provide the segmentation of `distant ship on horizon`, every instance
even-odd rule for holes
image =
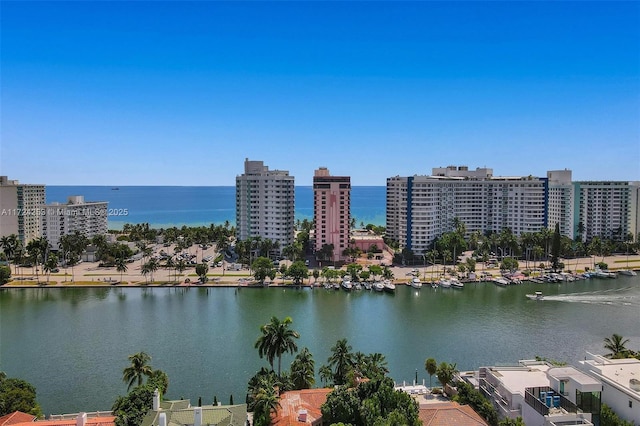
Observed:
[[[117,187],[113,187],[113,188],[110,189],[112,190],[118,190],[121,188]]]

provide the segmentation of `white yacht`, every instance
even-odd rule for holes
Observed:
[[[418,289],[422,288],[422,284],[423,285],[419,278],[415,277],[410,282],[411,287]]]

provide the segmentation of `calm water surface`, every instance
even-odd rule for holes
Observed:
[[[397,382],[413,380],[417,368],[420,380],[429,378],[424,369],[425,357],[457,363],[458,369],[474,369],[484,365],[508,363],[538,355],[570,362],[582,359],[586,350],[601,352],[603,338],[618,332],[631,340],[630,347],[640,348],[640,277],[621,277],[615,280],[594,280],[563,284],[528,284],[503,288],[490,284],[469,284],[463,290],[399,287],[395,295],[363,291],[351,293],[318,289],[155,288],[151,289],[8,289],[0,291],[0,369],[10,376],[23,378],[36,386],[39,400],[46,414],[109,409],[117,396],[127,392],[121,377],[129,355],[143,350],[152,356],[152,366],[166,371],[170,379],[168,397],[213,400],[214,395],[226,403],[232,393],[236,402],[244,400],[247,380],[267,361],[259,359],[254,344],[259,335],[259,327],[273,316],[293,318],[293,328],[300,332],[299,348],[309,347],[316,361],[316,370],[326,362],[330,349],[338,339],[346,337],[355,351],[380,352],[386,355],[391,375]],[[543,290],[547,300],[539,302],[526,299],[525,293]],[[293,359],[289,356],[283,359],[283,369]]]

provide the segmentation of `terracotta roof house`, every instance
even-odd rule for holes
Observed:
[[[280,407],[277,412],[271,423],[272,426],[297,426],[306,424],[314,426],[322,424],[322,416],[320,406],[326,402],[327,396],[334,388],[321,388],[319,389],[310,389],[284,392],[280,397]]]
[[[205,405],[201,407],[192,407],[189,400],[169,401],[160,401],[157,391],[154,396],[153,407],[143,418],[141,426],[245,426],[247,419],[247,408],[246,404],[231,405]]]
[[[19,411],[14,412],[0,417],[0,426],[10,426],[15,424],[20,423],[32,422],[36,420],[36,416]]]
[[[420,407],[419,413],[419,417],[424,426],[488,426],[485,420],[480,417],[469,405],[461,405],[455,402],[444,402],[446,403],[431,404]]]
[[[18,423],[12,423],[11,426],[115,426],[115,416],[111,415],[105,415],[101,413],[94,413],[95,415],[89,415],[86,413],[77,413],[77,414],[58,416],[54,416],[54,418],[47,420],[26,421]]]

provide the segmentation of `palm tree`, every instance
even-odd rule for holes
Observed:
[[[291,365],[291,378],[293,381],[295,389],[308,389],[312,387],[315,382],[315,374],[314,370],[315,366],[315,362],[308,348],[304,347],[301,352],[297,354]]]
[[[300,337],[299,333],[289,328],[292,321],[291,317],[287,317],[281,322],[275,315],[270,322],[261,327],[262,336],[259,337],[255,344],[255,348],[258,348],[260,359],[265,355],[273,370],[273,362],[276,357],[278,358],[278,376],[281,376],[281,355],[287,352],[293,353],[297,351],[297,346],[294,340]]]
[[[329,366],[325,365],[322,365],[319,370],[319,374],[320,378],[323,383],[324,384],[328,386],[331,382],[333,377],[333,372]]]
[[[456,368],[456,364],[449,364],[443,361],[437,369],[436,374],[439,381],[443,387],[443,392],[447,393],[446,392],[446,386],[453,381],[454,376],[458,371]]]
[[[150,377],[153,373],[153,369],[148,363],[152,358],[144,352],[140,352],[127,357],[131,361],[131,365],[123,370],[123,381],[128,384],[127,391],[137,382],[137,386],[140,386],[143,382],[144,376]]]
[[[259,387],[256,393],[252,404],[254,413],[254,425],[269,425],[271,422],[271,414],[276,412],[281,406],[279,402],[280,397],[279,396],[275,386],[268,380],[265,380]]]
[[[337,385],[345,384],[347,380],[347,376],[353,365],[353,354],[351,353],[352,347],[347,342],[347,338],[339,339],[335,346],[331,348],[332,354],[328,360],[329,366],[333,368],[334,374],[334,383]]]
[[[47,257],[46,261],[43,265],[43,269],[47,274],[47,283],[49,283],[50,275],[53,270],[57,268],[58,259],[56,255],[52,253]]]
[[[624,358],[628,356],[629,350],[625,346],[629,341],[629,339],[625,339],[620,335],[614,333],[610,338],[608,337],[604,339],[604,348],[610,351],[611,353],[605,356],[609,358],[615,358],[613,359]]]
[[[436,374],[437,370],[437,364],[435,359],[433,358],[429,358],[425,360],[425,368],[428,373],[430,377],[430,382],[429,386],[431,387],[431,380],[433,375]]]
[[[120,283],[122,283],[123,275],[123,273],[127,271],[128,267],[124,258],[125,257],[118,257],[116,260],[116,269],[121,275]]]
[[[12,234],[8,236],[4,236],[0,238],[0,246],[5,254],[9,265],[14,258],[19,249],[20,242],[16,234]]]

